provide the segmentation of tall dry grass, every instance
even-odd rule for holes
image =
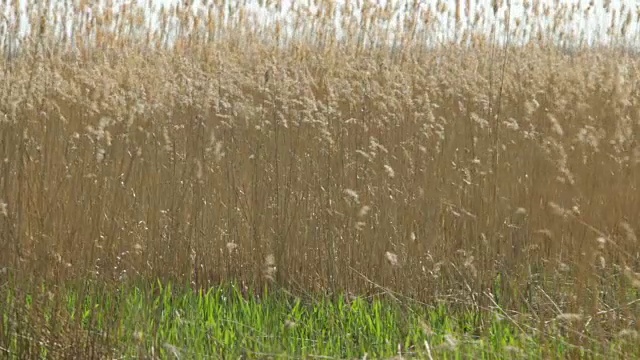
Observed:
[[[445,3],[407,19],[401,26],[407,31],[392,44],[381,41],[398,32],[387,21],[404,8],[354,10],[347,5],[341,10],[362,15],[364,26],[345,18],[342,41],[332,21],[333,2],[319,2],[319,11],[289,10],[298,37],[291,38],[281,23],[261,28],[244,8],[213,6],[209,12],[191,16],[189,6],[160,10],[161,28],[146,32],[140,9],[75,17],[71,37],[55,33],[56,20],[30,3],[32,34],[20,41],[19,52],[9,45],[17,42],[15,33],[5,38],[0,97],[0,264],[3,284],[57,283],[90,279],[102,282],[159,279],[206,287],[232,280],[256,287],[269,283],[299,292],[393,293],[425,302],[445,299],[452,307],[514,310],[543,321],[580,313],[586,326],[605,337],[613,331],[639,327],[637,300],[640,267],[637,234],[640,217],[638,57],[614,47],[565,49],[562,25],[543,33],[535,33],[535,18],[491,23],[480,9],[468,22],[497,30],[508,25],[512,40],[530,40],[523,46],[498,47],[496,31],[485,36],[458,27],[459,38],[470,45],[424,46],[439,42],[438,31],[415,31],[419,23],[435,27],[443,13],[460,22],[461,7],[448,8]],[[541,17],[553,15],[534,1],[531,13]],[[494,12],[504,20],[509,8],[496,2]],[[86,4],[58,11],[79,14]],[[631,9],[620,16],[634,17]]]

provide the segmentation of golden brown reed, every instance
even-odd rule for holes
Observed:
[[[615,313],[620,316],[592,324],[622,331],[639,311],[630,304],[640,265],[636,233],[640,218],[640,160],[637,58],[619,52],[615,57],[597,50],[582,50],[570,55],[542,40],[525,46],[495,49],[486,37],[474,37],[473,46],[424,47],[426,32],[413,32],[398,39],[395,48],[372,46],[353,24],[347,41],[340,43],[331,28],[332,4],[322,1],[315,18],[299,14],[300,40],[286,42],[280,24],[272,29],[253,28],[250,14],[223,24],[220,12],[197,19],[204,32],[187,32],[195,20],[184,8],[163,9],[161,30],[139,35],[140,14],[132,9],[84,23],[72,41],[47,35],[46,29],[26,40],[18,58],[5,58],[0,97],[0,264],[20,281],[43,279],[53,283],[86,278],[108,281],[155,277],[206,287],[233,280],[257,286],[271,281],[293,290],[379,292],[380,288],[424,301],[444,299],[463,307],[492,306],[533,313],[540,319],[585,319]],[[183,18],[174,47],[168,48],[169,16]],[[389,29],[369,25],[372,33],[383,37]],[[375,24],[375,11],[364,11],[367,24]],[[82,46],[87,34],[94,34],[97,44]],[[456,2],[455,17],[459,19],[461,2]]]

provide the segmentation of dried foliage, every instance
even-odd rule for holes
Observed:
[[[320,2],[315,13],[290,10],[298,38],[287,37],[282,23],[261,28],[243,8],[211,7],[211,12],[198,14],[183,6],[159,11],[160,29],[145,32],[139,8],[77,17],[72,38],[56,32],[48,17],[30,19],[41,27],[20,41],[20,52],[5,46],[0,89],[0,278],[23,282],[42,279],[53,283],[81,279],[104,281],[159,278],[205,287],[232,280],[256,286],[275,283],[295,291],[391,292],[422,301],[444,299],[464,308],[497,307],[529,313],[540,319],[582,323],[616,333],[628,328],[639,313],[636,305],[640,258],[637,235],[640,218],[640,110],[638,58],[622,50],[587,48],[566,49],[554,42],[563,29],[530,37],[526,18],[517,23],[500,22],[518,39],[534,39],[521,46],[498,47],[493,40],[460,28],[458,34],[471,45],[425,46],[437,40],[431,31],[406,32],[391,45],[378,40],[395,30],[384,26],[399,9],[365,8],[360,15],[369,28],[344,20],[344,35],[332,29],[333,2]],[[409,30],[442,12],[460,19],[460,6],[419,12],[403,23]],[[495,1],[496,16],[507,16],[508,7]],[[549,11],[531,8],[542,16]]]

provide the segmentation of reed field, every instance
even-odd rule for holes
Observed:
[[[639,8],[602,5],[523,2],[524,15],[513,18],[510,2],[440,1],[427,8],[416,1],[401,5],[317,0],[307,5],[264,0],[260,5],[283,16],[260,20],[246,3],[199,2],[154,8],[143,2],[88,12],[89,2],[26,2],[24,23],[8,4],[1,5],[0,116],[0,358],[15,359],[552,359],[560,358],[627,359],[640,357],[640,139]],[[609,27],[600,31],[605,43],[570,33],[564,23],[596,10],[612,15]],[[144,12],[154,9],[158,22],[151,28]]]

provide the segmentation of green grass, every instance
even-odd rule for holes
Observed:
[[[4,290],[1,323],[2,352],[10,358],[58,358],[62,357],[195,359],[210,358],[364,358],[389,358],[400,355],[406,358],[429,358],[427,343],[434,359],[461,359],[603,357],[607,352],[611,355],[620,354],[626,346],[623,339],[610,343],[611,349],[577,349],[571,346],[571,332],[554,324],[545,335],[536,332],[524,322],[490,311],[451,311],[444,303],[435,306],[401,303],[387,297],[371,298],[348,298],[344,296],[316,296],[306,299],[292,296],[281,291],[259,291],[250,295],[234,286],[220,287],[198,292],[159,284],[108,288],[104,285],[70,287],[52,292],[44,287],[22,294]]]

